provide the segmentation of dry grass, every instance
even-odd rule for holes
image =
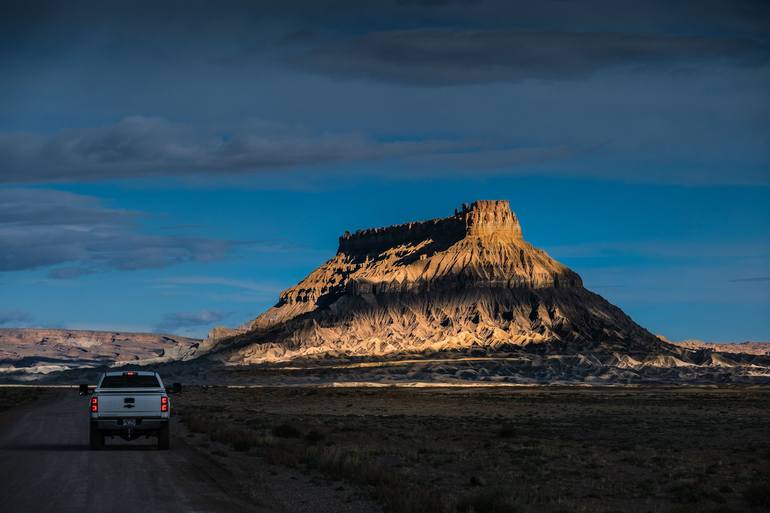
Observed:
[[[770,438],[765,431],[770,415],[766,407],[770,394],[767,389],[603,389],[431,390],[377,389],[215,389],[189,389],[175,401],[190,430],[207,434],[212,440],[256,456],[253,465],[275,464],[352,483],[378,501],[386,512],[410,513],[615,512],[728,512],[767,508],[769,491],[763,480],[770,469]]]
[[[763,483],[759,483],[751,485],[744,491],[744,497],[747,504],[756,508],[761,508],[766,510],[770,510],[770,484],[766,481]]]
[[[206,433],[212,441],[218,442],[230,445],[236,451],[246,452],[255,447],[265,446],[269,446],[273,444],[273,439],[269,436],[258,433],[248,428],[240,427],[231,425],[215,416],[204,412],[195,412],[185,415],[184,420],[188,429],[194,433]]]
[[[382,466],[377,464],[371,455],[355,450],[344,449],[332,446],[318,449],[309,448],[305,454],[305,461],[328,477],[345,480],[369,487],[374,495],[383,505],[386,511],[409,513],[440,513],[444,510],[440,503],[409,481],[406,476],[398,472],[391,472]]]
[[[51,395],[51,390],[37,387],[6,387],[4,386],[0,388],[0,411],[4,411],[27,403],[35,401],[43,397]]]

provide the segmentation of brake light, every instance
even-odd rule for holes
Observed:
[[[134,371],[128,371],[124,373],[124,375],[129,376],[135,376],[138,374]]]
[[[98,412],[98,398],[96,397],[92,397],[90,401],[90,411],[93,412]]]
[[[162,396],[161,399],[161,412],[167,412],[169,407],[168,398],[167,396]]]

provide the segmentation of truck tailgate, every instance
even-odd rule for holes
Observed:
[[[165,394],[159,390],[154,391],[125,389],[118,391],[102,391],[98,393],[99,403],[99,410],[100,416],[160,416],[161,412],[161,396]]]

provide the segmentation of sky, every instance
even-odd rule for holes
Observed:
[[[609,0],[477,1],[263,2],[36,2],[0,2],[0,326],[152,331],[202,337],[215,325],[237,326],[274,304],[279,294],[333,255],[343,231],[446,216],[461,204],[478,199],[508,199],[521,221],[525,238],[582,275],[586,287],[604,296],[649,330],[675,340],[694,338],[715,341],[770,340],[770,4],[763,1],[730,0],[614,2]]]

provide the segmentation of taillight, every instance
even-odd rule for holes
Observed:
[[[168,398],[167,396],[162,396],[161,399],[161,412],[167,412],[169,407]]]
[[[90,411],[93,412],[98,412],[98,398],[96,397],[92,397],[90,401]]]

